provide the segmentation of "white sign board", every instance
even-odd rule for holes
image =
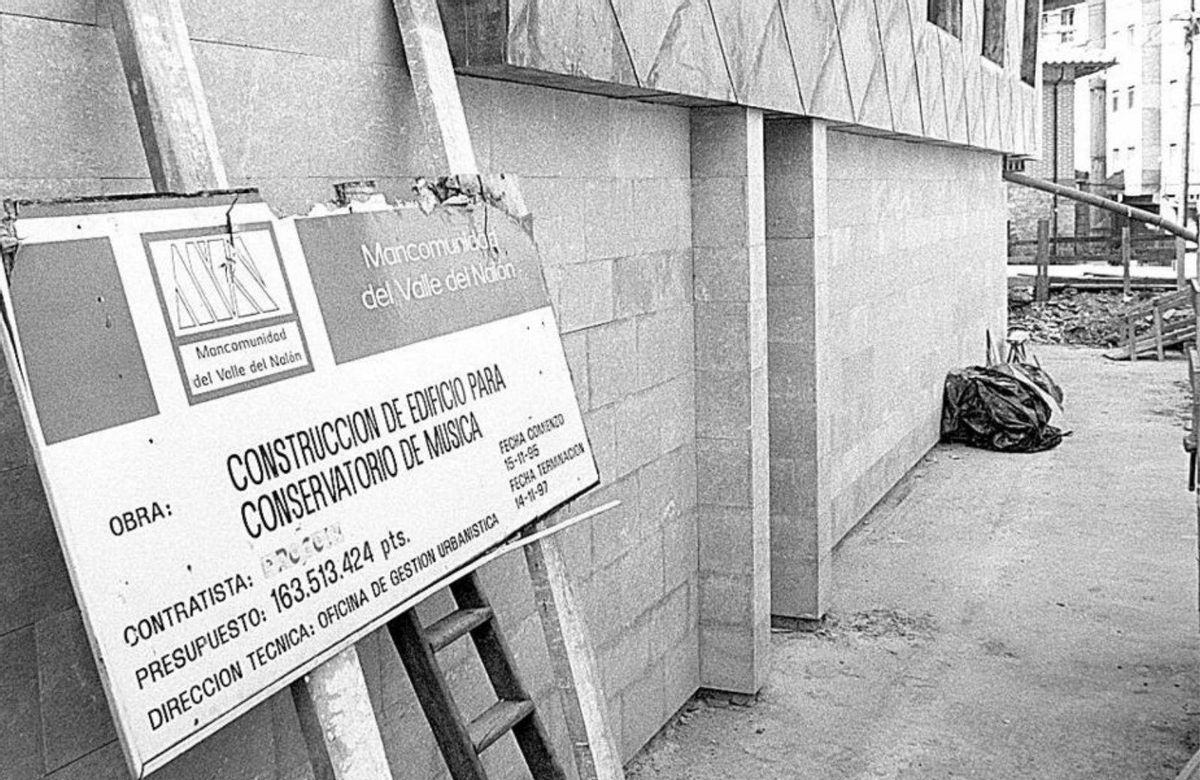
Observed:
[[[25,205],[15,224],[21,248],[1,285],[5,310],[5,350],[73,582],[131,770],[140,776],[155,769],[426,594],[433,585],[535,519],[599,481],[532,241],[514,220],[487,206],[440,209],[430,216],[408,209],[280,220],[262,203],[226,199]]]

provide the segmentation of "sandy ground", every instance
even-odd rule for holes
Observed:
[[[630,765],[632,780],[746,778],[1173,778],[1195,750],[1200,722],[1195,502],[1186,489],[1186,457],[1180,445],[1187,404],[1184,361],[1111,363],[1094,350],[1042,347],[1036,353],[1065,389],[1072,434],[1058,449],[1035,455],[1007,455],[955,446],[937,446],[836,551],[829,624],[814,634],[774,633],[772,673],[756,704],[749,708],[692,701]]]

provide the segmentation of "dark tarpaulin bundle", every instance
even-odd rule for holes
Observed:
[[[942,439],[1005,452],[1037,452],[1050,449],[1061,443],[1064,432],[1049,423],[1063,397],[1061,389],[1039,366],[1004,362],[989,367],[975,366],[950,372],[946,377],[942,418]]]

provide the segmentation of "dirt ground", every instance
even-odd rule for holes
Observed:
[[[833,593],[826,627],[815,633],[774,633],[771,678],[753,707],[692,701],[629,766],[631,780],[769,778],[1173,778],[1196,748],[1200,720],[1195,503],[1187,488],[1182,421],[1188,405],[1184,361],[1121,363],[1105,362],[1096,350],[1040,346],[1035,352],[1067,393],[1067,418],[1076,431],[1058,449],[1035,455],[1007,455],[955,446],[937,446],[842,544],[835,554]]]

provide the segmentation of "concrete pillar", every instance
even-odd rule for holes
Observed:
[[[770,619],[767,406],[767,356],[762,111],[743,108],[694,109],[691,124],[691,156],[696,358],[696,415],[700,577],[699,586],[700,677],[702,687],[744,694],[755,694],[765,682],[768,666]]]
[[[816,621],[824,614],[828,589],[831,547],[829,521],[822,509],[818,404],[816,318],[820,273],[828,250],[826,125],[819,120],[791,119],[767,121],[764,133],[766,212],[768,341],[768,371],[770,435],[771,612],[778,617]]]

